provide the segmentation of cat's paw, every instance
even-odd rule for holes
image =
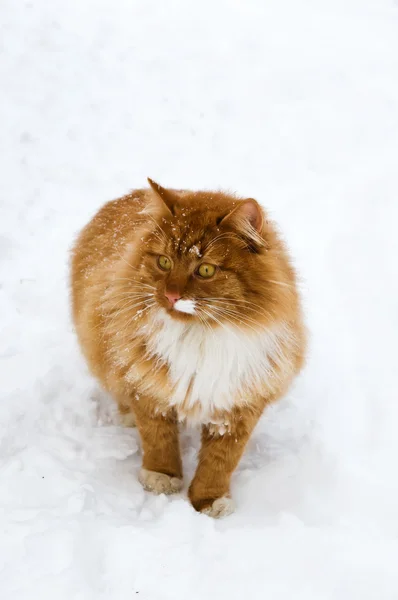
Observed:
[[[145,490],[158,494],[173,494],[178,492],[182,489],[183,483],[182,479],[176,477],[172,477],[166,474],[154,471],[152,471],[142,468],[139,474],[138,479]]]
[[[235,506],[233,500],[226,496],[224,496],[215,500],[214,500],[212,504],[201,510],[202,513],[207,515],[213,518],[222,518],[228,516],[234,512]]]

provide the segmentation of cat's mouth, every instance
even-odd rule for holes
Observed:
[[[190,299],[178,299],[171,308],[175,311],[182,313],[193,315],[196,311],[196,303],[194,300]]]
[[[170,299],[165,297],[160,300],[160,304],[167,312],[171,316],[175,318],[179,318],[185,320],[189,319],[197,313],[197,303],[194,299],[190,298],[174,298]]]

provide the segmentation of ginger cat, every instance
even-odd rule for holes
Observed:
[[[105,205],[82,231],[73,249],[72,264],[72,296],[74,320],[81,347],[92,372],[114,397],[127,424],[136,422],[142,442],[143,465],[138,478],[145,489],[157,493],[174,493],[182,489],[182,466],[179,447],[178,423],[182,421],[202,426],[202,441],[197,470],[187,494],[195,509],[214,517],[224,516],[234,511],[230,492],[230,480],[253,430],[265,407],[280,398],[302,366],[305,352],[305,332],[294,272],[283,243],[260,205],[253,199],[244,200],[221,192],[197,192],[165,189],[149,179],[150,188],[138,190]]]

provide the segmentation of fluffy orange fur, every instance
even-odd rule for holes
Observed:
[[[280,398],[302,366],[305,352],[305,333],[294,271],[283,243],[264,211],[256,201],[218,192],[197,192],[165,189],[148,179],[151,188],[138,190],[105,205],[82,231],[73,249],[72,264],[72,297],[74,322],[82,349],[91,371],[114,397],[127,423],[136,422],[143,446],[143,467],[138,477],[145,488],[158,493],[172,493],[182,488],[182,468],[178,436],[178,421],[184,421],[202,426],[202,442],[197,470],[189,489],[189,498],[196,509],[215,517],[231,513],[230,480],[253,429],[267,404]]]

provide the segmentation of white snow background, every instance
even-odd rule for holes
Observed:
[[[389,600],[398,598],[398,377],[397,354],[398,308],[398,2],[389,0],[77,0],[2,0],[0,7],[1,164],[0,169],[0,328],[0,596],[2,600],[218,600],[247,598],[253,600]],[[280,224],[300,273],[312,343],[307,367],[287,397],[266,412],[232,481],[237,513],[219,523],[194,511],[183,493],[171,498],[146,494],[136,480],[141,458],[136,431],[119,428],[112,403],[88,374],[73,333],[68,304],[68,251],[77,232],[104,202],[145,184],[147,175],[172,188],[228,188],[259,199]],[[194,470],[199,435],[183,433],[186,485]]]

